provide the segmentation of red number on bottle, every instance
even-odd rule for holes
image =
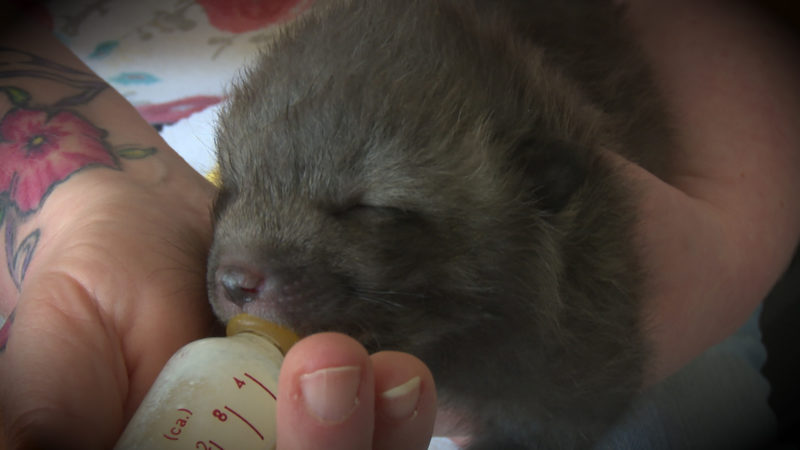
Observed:
[[[218,419],[219,421],[224,422],[228,419],[227,414],[219,410],[220,409],[215,409],[212,413],[212,415]]]

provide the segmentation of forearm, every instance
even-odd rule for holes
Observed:
[[[643,190],[644,220],[639,234],[649,259],[660,263],[647,269],[656,275],[650,285],[649,317],[657,356],[653,378],[662,378],[737,329],[759,304],[790,261],[800,234],[800,144],[800,83],[799,48],[796,41],[745,4],[729,2],[663,2],[644,0],[631,2],[631,15],[676,122],[679,150],[670,186]],[[642,185],[655,186],[652,179]],[[642,180],[649,176],[638,172]]]
[[[29,100],[15,104],[9,95],[0,95],[0,105],[3,114],[16,107],[44,110],[51,114],[62,112],[74,113],[102,132],[102,141],[122,164],[118,168],[133,181],[146,185],[156,185],[179,181],[187,181],[194,185],[198,180],[197,174],[171,149],[167,146],[157,133],[121,95],[99,78],[53,36],[47,31],[31,23],[17,23],[15,27],[0,30],[0,46],[7,50],[0,55],[9,64],[3,65],[0,86],[20,88],[30,94]]]
[[[131,182],[139,189],[156,189],[175,193],[186,208],[196,207],[199,215],[206,216],[211,189],[158,135],[120,95],[97,77],[46,31],[25,23],[0,32],[0,88],[0,130],[3,149],[0,156],[0,228],[4,231],[0,236],[4,251],[0,253],[0,267],[7,268],[0,278],[4,310],[23,280],[26,271],[35,268],[38,258],[33,257],[60,229],[67,228],[67,222],[81,220],[80,208],[86,195],[102,196]]]

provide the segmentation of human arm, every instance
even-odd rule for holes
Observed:
[[[644,251],[650,277],[646,310],[655,356],[649,377],[651,383],[662,379],[738,328],[761,302],[790,261],[800,235],[800,113],[800,51],[796,39],[751,4],[736,2],[692,1],[668,2],[640,0],[630,1],[630,19],[651,62],[657,80],[675,120],[680,152],[668,184],[632,165],[624,165],[641,194],[642,216],[638,239]]]
[[[3,271],[0,282],[5,317],[14,311],[7,344],[0,356],[0,398],[3,412],[1,426],[10,447],[17,438],[36,448],[100,448],[113,440],[168,357],[183,343],[209,334],[212,318],[204,302],[203,256],[208,245],[209,214],[207,205],[214,191],[178,157],[118,94],[107,87],[45,32],[26,22],[3,27],[2,106],[2,188]]]

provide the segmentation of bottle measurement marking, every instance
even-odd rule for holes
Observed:
[[[224,405],[224,409],[228,411],[237,417],[250,427],[260,438],[263,442],[264,438],[264,437],[261,432],[246,419],[237,412],[233,410],[229,407]]]
[[[212,440],[209,440],[207,445],[205,442],[201,441],[197,441],[195,445],[196,450],[197,449],[206,450],[211,450],[215,449],[219,450],[223,450],[225,449]]]
[[[187,413],[188,415],[184,418],[179,417],[175,422],[175,426],[171,428],[168,432],[162,434],[163,437],[169,440],[175,441],[179,440],[179,436],[182,432],[184,427],[187,425],[190,418],[193,414],[191,411],[185,408],[181,408],[176,411]]]
[[[259,381],[248,373],[244,373],[244,376],[250,379],[258,385],[263,389],[275,400],[277,400],[276,396],[272,391]]]

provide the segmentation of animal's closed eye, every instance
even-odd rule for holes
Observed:
[[[389,206],[381,206],[369,205],[361,203],[355,203],[336,211],[333,215],[340,220],[356,220],[360,222],[376,224],[397,223],[401,223],[413,221],[419,218],[417,214],[410,210]]]

